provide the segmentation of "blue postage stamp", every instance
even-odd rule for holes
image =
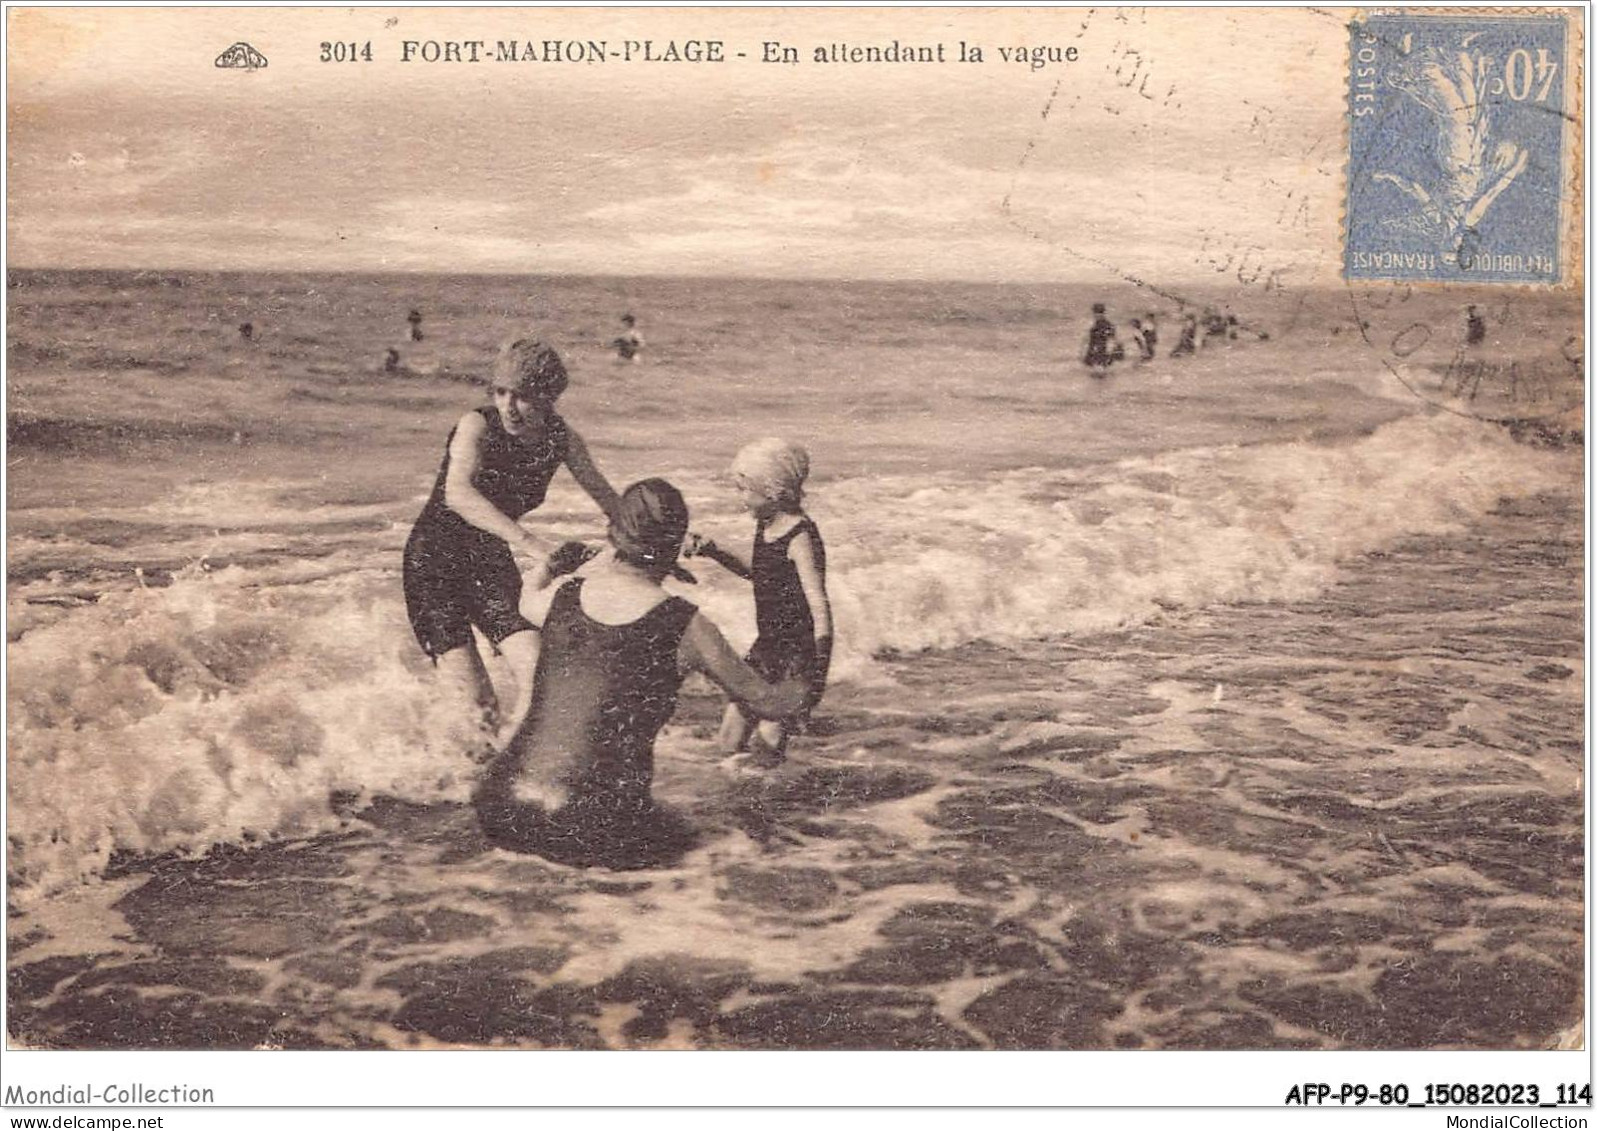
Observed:
[[[1500,16],[1482,13],[1434,15],[1405,12],[1367,15],[1351,25],[1348,162],[1344,273],[1350,279],[1556,284],[1561,279],[1567,82],[1566,27],[1564,16]]]

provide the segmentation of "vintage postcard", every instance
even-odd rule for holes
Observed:
[[[700,1102],[1586,1106],[1584,8],[10,8],[6,11],[6,1105],[158,1108],[303,1103],[681,1103],[712,1072],[723,1089]],[[856,1086],[709,1057],[636,1059],[662,1091],[596,1086],[629,1051],[1071,1053],[1055,1069],[871,1067]],[[88,1081],[59,1052],[259,1051]],[[538,1085],[462,1049],[582,1053]],[[1132,1050],[1237,1052],[1174,1078],[1129,1069]],[[348,1050],[450,1050],[448,1095],[407,1064]],[[320,1075],[285,1100],[275,1050],[314,1050]]]

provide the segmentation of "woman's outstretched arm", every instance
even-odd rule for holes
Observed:
[[[699,613],[690,621],[679,649],[679,663],[684,671],[699,670],[757,717],[779,719],[796,713],[804,707],[810,690],[807,680],[795,678],[772,684],[766,682],[733,651],[714,623]]]
[[[568,428],[568,446],[565,464],[575,480],[609,518],[614,518],[619,501],[619,496],[607,479],[599,470],[593,460],[585,442],[576,431]]]

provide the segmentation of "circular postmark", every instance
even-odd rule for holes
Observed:
[[[1345,287],[1358,333],[1391,376],[1415,396],[1446,411],[1504,425],[1543,420],[1580,408],[1584,399],[1580,296],[1563,291],[1454,286],[1446,284],[1376,283],[1349,280]]]
[[[1580,293],[1558,288],[1558,264],[1569,255],[1566,233],[1570,116],[1565,108],[1568,25],[1562,18],[1458,12],[1420,16],[1405,12],[1377,12],[1347,24],[1350,48],[1343,276],[1357,330],[1392,376],[1416,396],[1450,412],[1509,425],[1561,415],[1584,403]]]

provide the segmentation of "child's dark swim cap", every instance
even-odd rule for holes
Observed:
[[[550,346],[536,338],[522,338],[509,341],[502,348],[493,365],[492,380],[495,386],[513,389],[518,393],[552,400],[558,398],[568,386],[568,375],[558,353]]]
[[[680,492],[664,479],[652,478],[632,484],[623,493],[609,527],[609,537],[622,560],[634,565],[652,569],[668,569],[677,559],[688,525],[688,509]]]

